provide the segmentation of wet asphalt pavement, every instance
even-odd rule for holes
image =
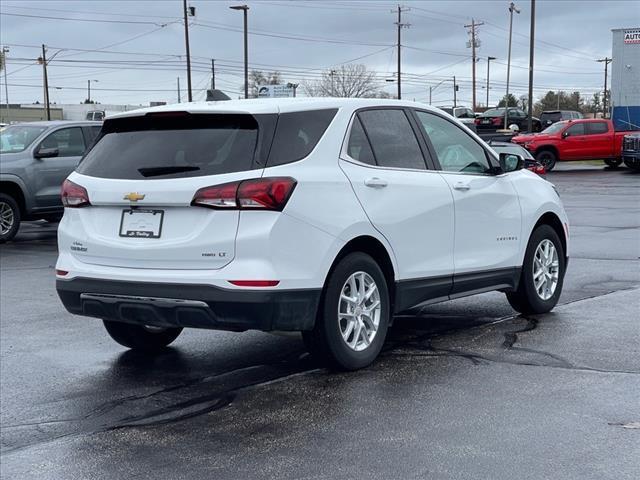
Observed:
[[[331,373],[315,365],[297,337],[281,337],[258,332],[234,333],[186,330],[166,353],[150,358],[126,350],[111,341],[98,320],[72,316],[64,310],[55,293],[53,269],[56,255],[55,225],[37,222],[23,225],[16,241],[0,247],[0,473],[3,479],[158,479],[340,478],[385,479],[640,479],[640,175],[629,171],[562,165],[547,178],[558,186],[571,221],[571,258],[560,305],[551,314],[529,317],[517,316],[499,292],[433,305],[397,319],[380,359],[372,367],[355,373]]]

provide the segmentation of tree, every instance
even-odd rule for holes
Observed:
[[[517,107],[518,105],[518,101],[516,97],[513,94],[509,93],[508,96],[506,94],[500,101],[497,106],[498,107],[503,107],[507,106],[512,107]]]
[[[354,97],[377,98],[389,98],[389,94],[378,88],[376,84],[375,74],[367,69],[365,65],[359,64],[346,64],[334,69],[328,70],[322,73],[321,79],[313,81],[304,81],[303,88],[307,96],[316,97],[320,96],[333,97]]]
[[[249,96],[252,98],[257,98],[258,94],[259,86],[264,85],[277,85],[282,83],[282,80],[280,72],[276,71],[264,73],[258,70],[253,70],[249,72]],[[241,91],[244,91],[244,82],[241,86]]]

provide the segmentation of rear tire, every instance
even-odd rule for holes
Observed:
[[[622,163],[622,159],[605,159],[604,161],[606,165],[612,169],[615,169],[619,167]]]
[[[339,262],[328,276],[320,304],[314,330],[302,332],[304,342],[310,352],[319,359],[327,361],[331,367],[343,370],[355,370],[368,366],[375,360],[382,348],[387,332],[391,310],[388,286],[384,275],[378,264],[369,255],[359,252],[348,254]]]
[[[103,320],[104,325],[111,338],[121,345],[131,349],[146,352],[156,352],[162,350],[175,340],[180,334],[183,328],[164,328],[138,325],[108,320]]]
[[[546,149],[540,151],[536,153],[535,159],[544,166],[547,172],[551,171],[555,167],[557,160],[557,154],[552,150]]]
[[[19,229],[21,216],[20,215],[20,210],[18,205],[14,198],[9,195],[0,192],[0,244],[12,240],[16,235]]]
[[[524,314],[539,314],[548,312],[554,308],[558,301],[561,294],[565,270],[565,256],[560,239],[554,229],[548,225],[544,224],[536,228],[530,237],[526,251],[518,288],[515,292],[506,293],[510,305],[517,311]],[[544,255],[545,247],[548,247],[548,256]]]

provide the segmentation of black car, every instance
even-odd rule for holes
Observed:
[[[494,131],[504,129],[505,108],[494,108],[486,111],[478,116],[475,120],[476,128],[478,132]],[[516,125],[519,131],[527,131],[529,116],[521,109],[513,107],[508,108],[507,128],[512,125]],[[539,119],[532,117],[532,127],[534,132],[538,132],[542,130],[542,125]]]
[[[622,158],[626,166],[635,170],[640,170],[640,132],[629,134],[624,136],[622,146]]]
[[[554,110],[552,111],[543,111],[540,117],[540,121],[542,125],[542,128],[546,128],[554,123],[565,120],[571,120],[580,119],[584,118],[582,114],[576,111],[562,110]]]

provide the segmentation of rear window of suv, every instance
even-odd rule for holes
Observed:
[[[260,123],[272,131],[266,133],[270,143],[274,120],[274,116],[254,116],[243,114],[194,114],[170,112],[166,113],[108,120],[104,124],[99,140],[83,160],[77,169],[79,173],[95,177],[125,179],[180,178],[220,174],[249,170],[264,166],[264,161],[260,161],[260,156],[266,156],[263,146],[260,142]]]

